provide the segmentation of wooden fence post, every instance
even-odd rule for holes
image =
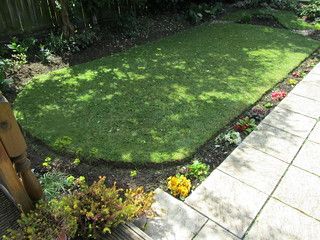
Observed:
[[[26,153],[27,147],[25,140],[17,123],[8,101],[0,94],[0,141],[2,146],[5,150],[6,154],[11,160],[11,165],[14,164],[16,174],[16,178],[19,179],[18,175],[21,177],[22,183],[29,197],[34,201],[40,200],[42,196],[42,190],[41,186],[39,182],[34,175],[31,170],[31,166],[30,161],[27,157]],[[12,175],[9,179],[5,176],[3,177],[5,180],[5,185],[10,185],[10,181],[12,180]],[[14,197],[13,189],[8,189]],[[4,155],[2,152],[0,156]],[[6,172],[3,172],[4,176]]]

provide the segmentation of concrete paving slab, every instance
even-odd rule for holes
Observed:
[[[319,144],[320,144],[320,123],[319,121],[311,132],[308,138],[308,140],[315,142]]]
[[[270,125],[274,127],[279,128],[285,131],[303,138],[306,138],[309,134],[316,123],[316,119],[312,118],[296,113],[295,112],[278,107],[276,107],[263,121],[263,123]],[[320,102],[319,105],[320,107]]]
[[[156,190],[155,200],[156,200],[152,207],[156,214],[155,218],[147,220],[146,227],[142,230],[153,239],[158,240],[180,240],[182,239],[187,240],[191,240],[198,232],[208,219],[196,211],[177,199],[160,189]],[[140,223],[135,223],[138,225]]]
[[[265,202],[268,196],[265,194],[237,180],[218,170],[214,170],[211,174],[186,200],[186,203],[204,214],[209,218],[241,238]]]
[[[248,144],[259,150],[284,161],[290,163],[293,159],[296,154],[303,143],[304,139],[295,135],[286,132],[279,129],[266,124],[260,123],[257,128],[256,131],[252,132],[242,143]]]
[[[320,206],[319,202],[320,196],[320,177],[314,175],[298,168],[291,166],[286,174],[280,183],[273,195],[276,198],[289,205],[302,211],[311,216],[320,220]]]
[[[238,238],[221,227],[215,223],[209,220],[201,230],[198,234],[193,240],[239,240],[239,238]]]
[[[320,106],[319,102],[312,99],[307,98],[297,95],[289,93],[288,96],[279,103],[278,107],[285,109],[291,110],[292,111],[298,113],[317,119],[320,117]]]
[[[315,84],[308,82],[301,81],[291,92],[291,93],[302,96],[308,98],[313,99],[317,101],[320,101],[320,86],[319,86],[316,84]]]
[[[320,176],[320,144],[315,143],[310,141],[306,141],[302,148],[293,162],[294,165]]]
[[[320,226],[320,222],[314,219],[309,217],[302,213],[274,199],[270,199],[253,225],[248,234],[244,239],[247,240],[312,240],[319,239]]]
[[[277,184],[287,168],[288,164],[280,160],[258,150],[257,150],[250,146],[245,144],[241,144],[237,149],[233,151],[231,155],[218,167],[218,169],[247,184],[256,188],[265,193],[270,194],[274,189]]]

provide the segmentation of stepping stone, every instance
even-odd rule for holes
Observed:
[[[295,167],[291,166],[277,188],[273,196],[283,202],[319,220],[320,220],[320,206],[319,202],[320,196],[320,177],[317,176]]]
[[[208,219],[196,211],[174,197],[160,189],[155,190],[155,202],[152,206],[152,208],[155,212],[155,217],[147,220],[147,222],[145,226],[142,230],[150,237],[155,240],[159,239],[172,240],[176,240],[181,239],[186,240],[190,240],[198,233],[202,226],[206,223]],[[141,222],[135,222],[136,225],[142,228],[141,226]]]
[[[234,234],[240,238],[241,238],[265,202],[268,196],[261,192],[237,180],[218,170],[214,170],[210,175],[186,200],[185,202],[200,212],[204,213],[209,218]]]
[[[245,144],[241,144],[237,149],[233,151],[231,155],[218,167],[218,169],[239,180],[251,186],[256,188],[264,193],[271,194],[277,184],[287,168],[288,164],[280,160],[258,150],[257,150],[250,146]]]
[[[290,94],[279,103],[278,107],[285,109],[308,116],[312,118],[314,118],[318,119],[320,116],[320,105],[317,101],[297,95],[289,93]]]
[[[319,74],[320,76],[320,64],[317,64],[311,71],[309,74]]]
[[[308,140],[312,141],[316,143],[320,144],[320,122],[318,122],[310,134],[308,138]]]
[[[253,225],[248,234],[244,239],[247,240],[312,240],[319,239],[320,226],[320,222],[314,219],[309,217],[302,213],[282,203],[277,200],[271,198],[263,209],[261,213]]]
[[[303,138],[306,138],[316,123],[316,120],[308,117],[288,110],[278,107],[276,107],[263,121],[264,124],[267,124],[277,128],[279,128],[285,131]],[[320,106],[320,102],[318,105]]]
[[[320,86],[320,74],[314,74],[310,73],[301,81],[317,85],[318,86]]]
[[[319,86],[316,84],[308,82],[302,81],[291,91],[291,93],[302,96],[308,98],[313,99],[317,101],[320,101],[320,86]]]
[[[198,234],[193,240],[239,240],[239,238],[238,238],[221,227],[215,223],[209,220],[204,226]]]
[[[253,132],[242,142],[249,145],[250,145],[259,150],[284,161],[290,164],[294,157],[303,143],[304,139],[268,125],[262,123],[257,126],[257,130]]]
[[[306,141],[302,148],[293,162],[294,165],[320,176],[320,144],[315,143],[310,141]]]

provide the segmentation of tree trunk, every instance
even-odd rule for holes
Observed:
[[[63,33],[65,37],[69,37],[74,33],[75,29],[72,23],[70,22],[68,10],[68,0],[60,0],[61,6],[61,16],[63,27]]]

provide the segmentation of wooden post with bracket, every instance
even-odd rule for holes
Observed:
[[[31,170],[31,165],[26,153],[27,147],[25,140],[18,124],[15,118],[9,103],[0,92],[0,180],[5,186],[16,202],[20,206],[25,213],[33,208],[33,202],[40,200],[42,196],[42,189],[39,182]]]

